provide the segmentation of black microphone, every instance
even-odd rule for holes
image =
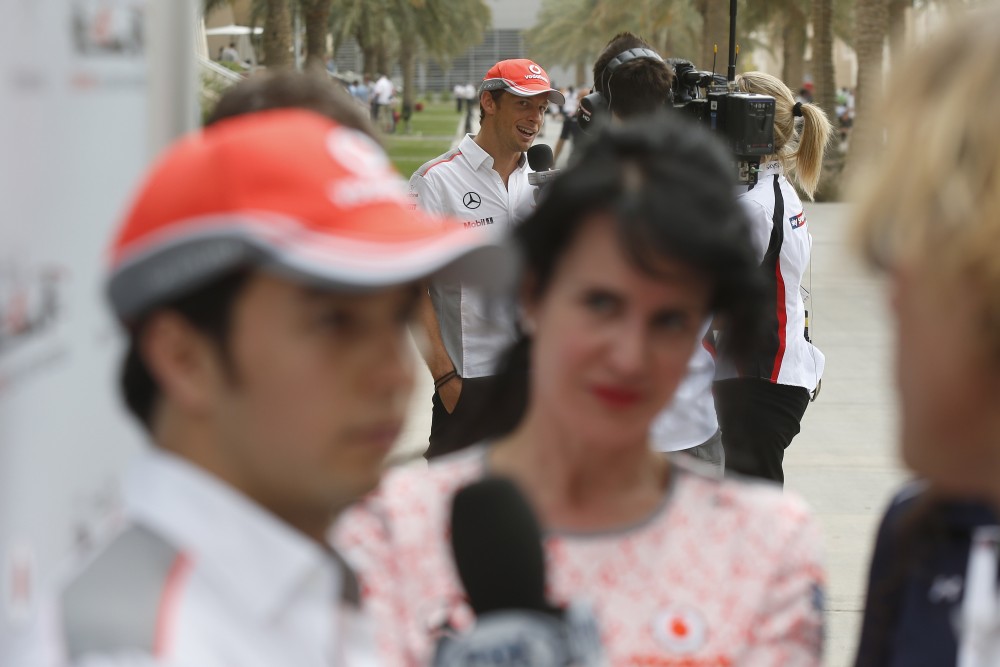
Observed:
[[[458,574],[477,619],[471,631],[442,638],[435,649],[434,667],[599,667],[605,665],[596,623],[588,610],[573,604],[564,610],[554,606],[546,599],[545,558],[539,524],[530,506],[513,482],[492,476],[459,490],[455,497],[452,509],[451,542]]]
[[[537,187],[543,185],[557,177],[561,171],[553,169],[554,159],[552,150],[550,146],[545,144],[535,144],[527,150],[526,155],[529,166],[533,171],[527,175],[530,184]]]

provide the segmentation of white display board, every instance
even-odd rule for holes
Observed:
[[[0,0],[0,224],[0,665],[27,632],[37,611],[41,590],[76,554],[86,550],[117,503],[119,475],[128,459],[142,446],[142,435],[122,409],[116,384],[123,341],[106,305],[102,287],[109,239],[155,149],[194,117],[193,108],[176,109],[196,98],[190,45],[195,21],[164,20],[187,0]],[[170,86],[176,87],[173,106],[163,107]],[[172,43],[179,47],[172,55],[162,45]]]

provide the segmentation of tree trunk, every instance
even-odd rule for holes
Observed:
[[[588,79],[587,69],[587,65],[583,60],[578,60],[575,65],[575,77],[574,86],[578,88],[584,86]]]
[[[702,48],[700,56],[700,62],[695,62],[696,68],[707,70],[713,68],[713,60],[715,64],[714,70],[725,75],[728,61],[728,10],[729,4],[724,0],[700,0],[698,8],[703,20],[702,29]],[[718,56],[714,55],[714,48],[718,44]]]
[[[383,42],[376,45],[375,56],[375,61],[376,69],[378,74],[384,74],[389,78],[391,75],[391,69],[388,45]]]
[[[325,68],[327,59],[327,45],[328,23],[332,8],[332,0],[301,0],[303,17],[305,23],[306,41],[306,68],[314,67]]]
[[[367,38],[365,31],[359,27],[355,32],[355,36],[362,53],[362,65],[363,75],[369,79],[373,79],[376,72],[376,47]]]
[[[292,61],[291,49],[292,45],[292,20],[289,0],[267,0],[266,10],[264,22],[263,45],[266,65],[270,68],[276,68],[290,65]]]
[[[404,130],[409,133],[409,122],[412,115],[416,96],[416,36],[411,30],[402,33],[399,45],[399,62],[403,77],[403,83],[401,117],[404,123]]]
[[[834,124],[837,125],[835,112],[836,102],[836,84],[833,57],[832,0],[812,0],[813,4],[812,20],[814,33],[812,53],[814,85],[815,86],[814,99],[815,103],[820,106]]]
[[[785,16],[782,32],[782,50],[783,60],[782,79],[795,93],[801,88],[804,81],[804,62],[807,37],[806,28],[806,18],[799,6],[790,6]]]
[[[851,173],[856,170],[865,153],[882,143],[882,125],[876,113],[882,94],[884,48],[887,30],[888,16],[887,0],[859,0],[856,9],[856,48],[858,63],[858,84],[855,96],[855,120],[851,135],[846,167]]]
[[[890,0],[888,8],[888,33],[890,60],[890,67],[895,66],[902,56],[905,45],[905,22],[907,9],[913,6],[913,0]]]

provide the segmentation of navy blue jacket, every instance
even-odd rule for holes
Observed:
[[[973,534],[977,527],[998,524],[997,517],[989,507],[976,502],[932,501],[922,489],[910,486],[896,496],[882,521],[872,560],[865,611],[856,667],[951,667],[956,664],[958,648],[957,620],[963,598],[965,577]]]

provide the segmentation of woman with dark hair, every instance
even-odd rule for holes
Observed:
[[[676,119],[653,119],[605,129],[543,196],[534,215],[515,232],[524,256],[524,272],[518,298],[523,334],[506,359],[509,382],[528,382],[527,404],[512,413],[508,432],[422,468],[398,469],[339,525],[335,540],[358,568],[386,665],[425,665],[433,649],[434,631],[444,624],[461,631],[472,621],[449,546],[451,500],[457,490],[490,474],[511,478],[528,498],[544,527],[550,599],[558,605],[582,598],[594,608],[610,665],[677,664],[820,665],[823,570],[819,563],[816,527],[802,501],[761,484],[719,480],[651,451],[649,425],[682,380],[708,314],[719,313],[749,342],[763,293],[745,219],[734,197],[727,155],[706,132]]]
[[[855,241],[870,266],[888,274],[896,340],[896,376],[900,410],[902,459],[922,481],[910,484],[893,500],[879,531],[872,562],[862,634],[856,663],[857,667],[995,667],[1000,664],[1000,603],[998,585],[1000,552],[1000,253],[1000,127],[995,120],[1000,112],[1000,8],[973,12],[921,47],[899,69],[880,117],[893,120],[886,145],[877,145],[878,157],[858,178],[860,203],[855,220]]]

